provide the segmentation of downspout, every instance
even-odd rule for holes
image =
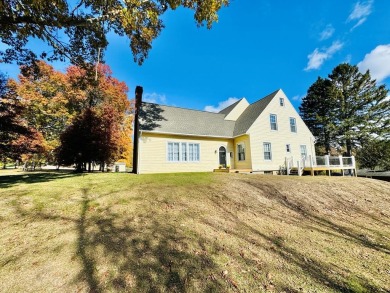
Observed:
[[[133,171],[134,175],[139,173],[138,168],[138,162],[139,142],[139,133],[140,129],[139,120],[139,114],[141,109],[142,101],[143,88],[141,86],[137,86],[135,90],[135,107],[134,128],[134,133],[133,154]]]

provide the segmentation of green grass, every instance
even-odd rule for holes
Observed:
[[[200,173],[182,174],[136,175],[127,174],[27,173],[3,171],[0,175],[0,292],[248,292],[390,292],[390,223],[390,183],[361,178],[298,177]]]

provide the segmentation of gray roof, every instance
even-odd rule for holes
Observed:
[[[151,103],[143,102],[140,114],[140,130],[162,133],[179,134],[186,135],[220,137],[227,137],[231,138],[240,135],[245,134],[250,127],[259,116],[278,91],[276,91],[260,100],[248,106],[236,121],[225,120],[225,118],[239,102],[238,101],[218,113],[209,112],[162,105]]]
[[[276,91],[254,103],[248,106],[236,121],[233,136],[237,136],[246,133],[250,127],[255,121],[263,111],[269,103],[272,100],[279,90]]]
[[[140,129],[142,130],[165,133],[179,134],[199,136],[226,137],[232,137],[234,129],[235,122],[225,120],[225,115],[221,114],[175,107],[143,102],[140,117]],[[154,116],[151,121],[147,121],[150,116]]]
[[[237,101],[231,105],[223,109],[218,113],[222,114],[225,114],[225,116],[229,114],[234,108],[242,99],[241,99]]]

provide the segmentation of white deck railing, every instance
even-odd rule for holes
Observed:
[[[286,172],[289,176],[293,168],[297,170],[299,176],[301,176],[303,172],[304,168],[325,167],[332,169],[336,168],[345,169],[355,169],[356,167],[355,156],[348,157],[336,156],[328,156],[330,155],[312,157],[311,155],[307,156],[303,156],[299,159],[295,161],[293,157],[286,158],[285,161]]]

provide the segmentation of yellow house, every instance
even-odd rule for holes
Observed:
[[[188,172],[195,172],[212,171],[219,168],[228,168],[240,171],[271,173],[278,172],[285,164],[287,158],[315,157],[314,142],[314,137],[303,121],[282,90],[278,90],[250,105],[244,98],[217,113],[194,110],[142,102],[138,100],[139,110],[139,129],[135,138],[136,157],[137,163],[137,173]]]

